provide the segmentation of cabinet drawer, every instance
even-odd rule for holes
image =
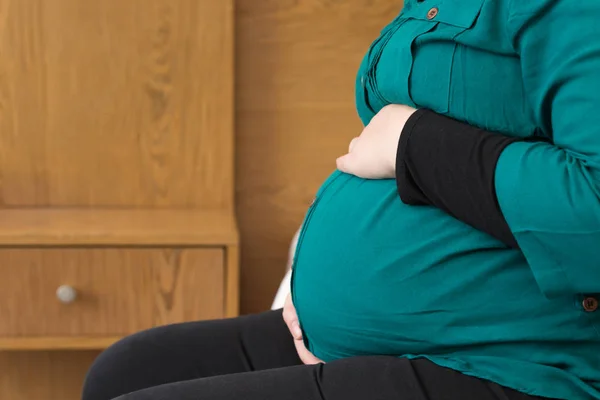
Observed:
[[[154,326],[190,320],[218,318],[224,316],[224,251],[217,247],[197,249],[158,248],[88,248],[0,249],[0,336],[67,336],[124,335]]]

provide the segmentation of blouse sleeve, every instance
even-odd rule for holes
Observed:
[[[414,133],[407,138],[402,138],[398,154],[397,179],[401,198],[411,204],[435,203],[461,219],[499,238],[509,245],[520,248],[528,262],[541,288],[548,297],[570,294],[600,293],[600,23],[600,0],[551,0],[519,1],[512,3],[506,32],[521,60],[525,90],[533,110],[536,123],[552,140],[548,141],[519,140],[488,132],[478,132],[481,137],[463,148],[471,149],[458,156],[472,160],[468,167],[457,165],[451,155],[439,165],[437,178],[422,179],[419,174],[427,168],[418,166],[428,158],[416,156],[431,139]],[[495,206],[495,211],[483,211],[478,220],[462,215],[459,206],[461,199],[452,200],[452,187],[444,173],[460,183],[468,179],[470,186],[461,187],[463,204]],[[446,141],[466,137],[463,129],[455,125]],[[480,177],[472,177],[474,171],[479,171]],[[442,148],[438,154],[448,154]],[[437,162],[429,157],[429,164]],[[461,123],[447,121],[448,125]]]
[[[551,134],[554,143],[513,143],[502,152],[496,170],[496,188],[498,200],[503,213],[542,289],[550,296],[571,293],[600,293],[600,24],[600,0],[540,0],[535,1],[513,1],[508,32],[521,58],[525,90],[533,107],[538,125]]]

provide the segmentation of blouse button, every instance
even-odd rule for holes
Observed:
[[[438,13],[438,8],[434,7],[429,10],[427,14],[427,19],[431,20],[432,19],[436,17]]]
[[[594,312],[598,310],[599,304],[599,300],[594,297],[588,297],[583,300],[583,307],[585,311],[590,312]]]

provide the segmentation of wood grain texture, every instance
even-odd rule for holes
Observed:
[[[48,352],[39,352],[0,352],[0,399],[5,400],[80,400],[82,387],[86,372],[99,352],[95,351],[61,352],[52,351]]]
[[[284,274],[289,243],[320,184],[335,168],[335,159],[346,151],[349,141],[362,130],[354,108],[354,86],[356,70],[369,45],[383,27],[401,10],[401,0],[380,1],[366,0],[236,0],[236,96],[237,152],[236,187],[238,218],[241,233],[242,253],[242,312],[247,313],[264,310],[270,305],[279,283]]]
[[[224,316],[226,291],[235,287],[224,282],[224,246],[238,244],[233,211],[234,135],[233,0],[0,0],[0,210],[0,334],[39,335],[0,337],[0,349],[79,349],[53,352],[0,351],[0,400],[77,400],[85,373],[97,353],[80,350],[104,347],[120,335],[157,324]],[[70,281],[83,295],[74,303],[61,308],[53,295],[57,284]],[[87,336],[100,333],[111,336]]]
[[[240,277],[239,268],[239,245],[228,245],[225,249],[225,262],[226,274],[225,283],[226,287],[225,310],[225,317],[235,317],[239,315],[240,309],[240,304],[239,281]]]
[[[212,319],[222,317],[224,312],[224,284],[223,251],[219,249],[66,249],[0,249],[0,256],[0,294],[0,337],[22,336],[27,337],[95,335],[118,336],[132,333],[158,325],[188,320]],[[77,298],[71,304],[63,304],[56,298],[56,289],[62,285],[71,285],[77,292]]]
[[[41,336],[39,337],[0,337],[0,351],[14,351],[55,350],[100,350],[108,347],[123,337],[120,336],[113,337],[109,336],[85,337],[87,336],[75,337],[71,336],[55,337]]]
[[[225,292],[226,288],[225,281],[224,251],[220,248],[205,248],[207,249],[164,250],[153,269],[154,299],[149,305],[154,305],[154,315],[153,326],[157,326],[187,321],[219,319],[224,317]]]
[[[63,246],[126,245],[160,246],[171,245],[210,246],[221,246],[238,243],[238,236],[235,218],[232,211],[222,210],[116,209],[0,209],[0,246],[20,246],[25,245],[42,246],[59,245]]]
[[[233,200],[233,0],[113,0],[93,1],[71,0],[1,0],[0,5],[0,206],[111,206],[232,208]]]

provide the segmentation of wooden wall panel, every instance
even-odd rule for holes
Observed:
[[[368,46],[381,30],[401,9],[402,0],[236,0],[236,149],[237,153],[236,184],[238,219],[240,225],[242,249],[242,311],[246,313],[260,311],[269,307],[284,271],[288,245],[319,185],[335,167],[335,159],[344,152],[350,139],[360,133],[362,128],[354,109],[354,84],[356,70]]]
[[[0,207],[23,206],[168,206],[228,207],[232,205],[233,60],[233,9],[230,1],[196,0],[0,0]]]

